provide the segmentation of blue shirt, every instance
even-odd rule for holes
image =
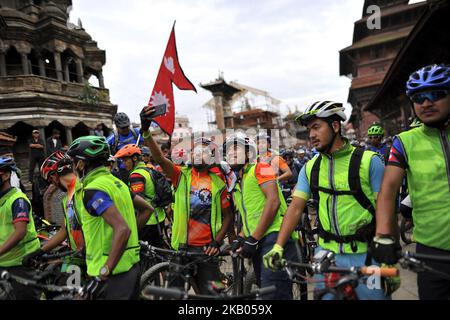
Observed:
[[[387,144],[383,144],[378,148],[377,148],[373,146],[369,145],[366,149],[370,151],[376,152],[377,153],[383,157],[383,158],[386,162],[387,159],[384,159],[384,158],[388,156],[388,154],[389,150],[390,150],[388,145]]]
[[[140,130],[136,128],[132,129],[130,129],[129,134],[125,136],[118,134],[118,142],[116,150],[112,149],[114,148],[115,140],[115,135],[114,133],[110,135],[107,139],[108,144],[110,145],[111,151],[113,155],[125,146],[129,144],[136,144],[137,140],[137,138],[140,134]],[[141,136],[139,142],[139,146],[142,146],[144,142],[142,135]],[[131,131],[132,130],[134,130],[136,134],[136,138]]]
[[[374,193],[378,193],[381,189],[381,185],[384,172],[384,164],[380,157],[372,157],[370,164],[370,170],[369,175],[371,188]],[[306,166],[304,166],[301,171],[299,175],[298,182],[294,194],[295,197],[301,198],[305,200],[309,200],[311,196],[311,191],[309,182],[306,173]]]

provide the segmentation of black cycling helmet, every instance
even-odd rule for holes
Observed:
[[[120,112],[115,115],[114,120],[115,125],[119,128],[126,128],[130,127],[131,123],[129,118],[128,115],[122,112]]]
[[[107,161],[110,156],[110,150],[109,146],[105,137],[93,136],[88,136],[79,138],[73,142],[69,149],[67,153],[70,157],[80,160],[91,161],[96,160],[100,161],[103,160]]]
[[[282,157],[285,159],[292,158],[292,160],[295,156],[295,152],[291,150],[287,150],[283,153]]]
[[[142,156],[151,156],[151,152],[149,148],[145,146],[141,147],[141,150]]]

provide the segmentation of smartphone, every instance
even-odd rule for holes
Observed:
[[[155,112],[152,116],[152,117],[156,117],[161,116],[166,114],[167,110],[167,106],[166,104],[162,104],[162,105],[155,106]]]

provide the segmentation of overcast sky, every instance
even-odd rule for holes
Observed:
[[[227,81],[235,80],[243,84],[267,91],[274,97],[283,101],[285,105],[283,113],[287,113],[287,105],[294,109],[297,104],[300,110],[313,101],[326,99],[346,102],[350,83],[348,78],[339,76],[339,50],[351,44],[354,22],[361,17],[363,0],[272,0],[199,0],[126,0],[93,1],[89,0],[73,0],[72,23],[81,18],[85,30],[97,41],[100,48],[106,50],[107,62],[104,68],[105,84],[110,89],[112,102],[119,106],[119,110],[128,113],[133,121],[138,121],[138,114],[143,105],[148,103],[174,20],[176,20],[176,35],[179,58],[184,72],[197,88],[198,92],[180,91],[174,86],[175,102],[178,113],[189,117],[194,130],[206,130],[206,115],[201,106],[211,98],[211,94],[197,85],[216,79],[221,69]]]

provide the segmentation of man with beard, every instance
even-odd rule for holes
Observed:
[[[146,146],[150,148],[153,158],[161,167],[165,175],[171,180],[175,190],[175,201],[173,207],[173,220],[171,246],[175,250],[183,248],[193,251],[202,251],[206,254],[213,256],[217,254],[233,218],[226,184],[218,175],[211,171],[218,153],[217,147],[210,139],[202,138],[195,141],[190,165],[184,166],[178,166],[166,158],[148,130],[150,126],[155,109],[154,107],[145,107],[141,114],[141,125]],[[208,294],[208,285],[210,281],[220,281],[218,261],[211,260],[200,265],[195,279],[201,294]]]
[[[301,171],[292,202],[286,213],[277,241],[273,248],[264,258],[266,264],[269,268],[276,269],[279,262],[283,255],[283,248],[300,220],[305,208],[307,201],[311,198],[318,202],[318,223],[319,246],[316,252],[324,249],[335,253],[337,267],[373,265],[367,257],[368,245],[373,239],[375,228],[375,201],[380,188],[384,167],[382,160],[376,153],[353,147],[348,140],[341,135],[342,122],[346,120],[343,104],[329,101],[319,101],[309,106],[296,120],[299,124],[308,128],[309,136],[313,146],[320,154],[308,162]],[[384,290],[376,289],[371,290],[366,285],[358,285],[355,290],[359,299],[385,299]],[[323,275],[316,275],[316,290],[324,289]]]

